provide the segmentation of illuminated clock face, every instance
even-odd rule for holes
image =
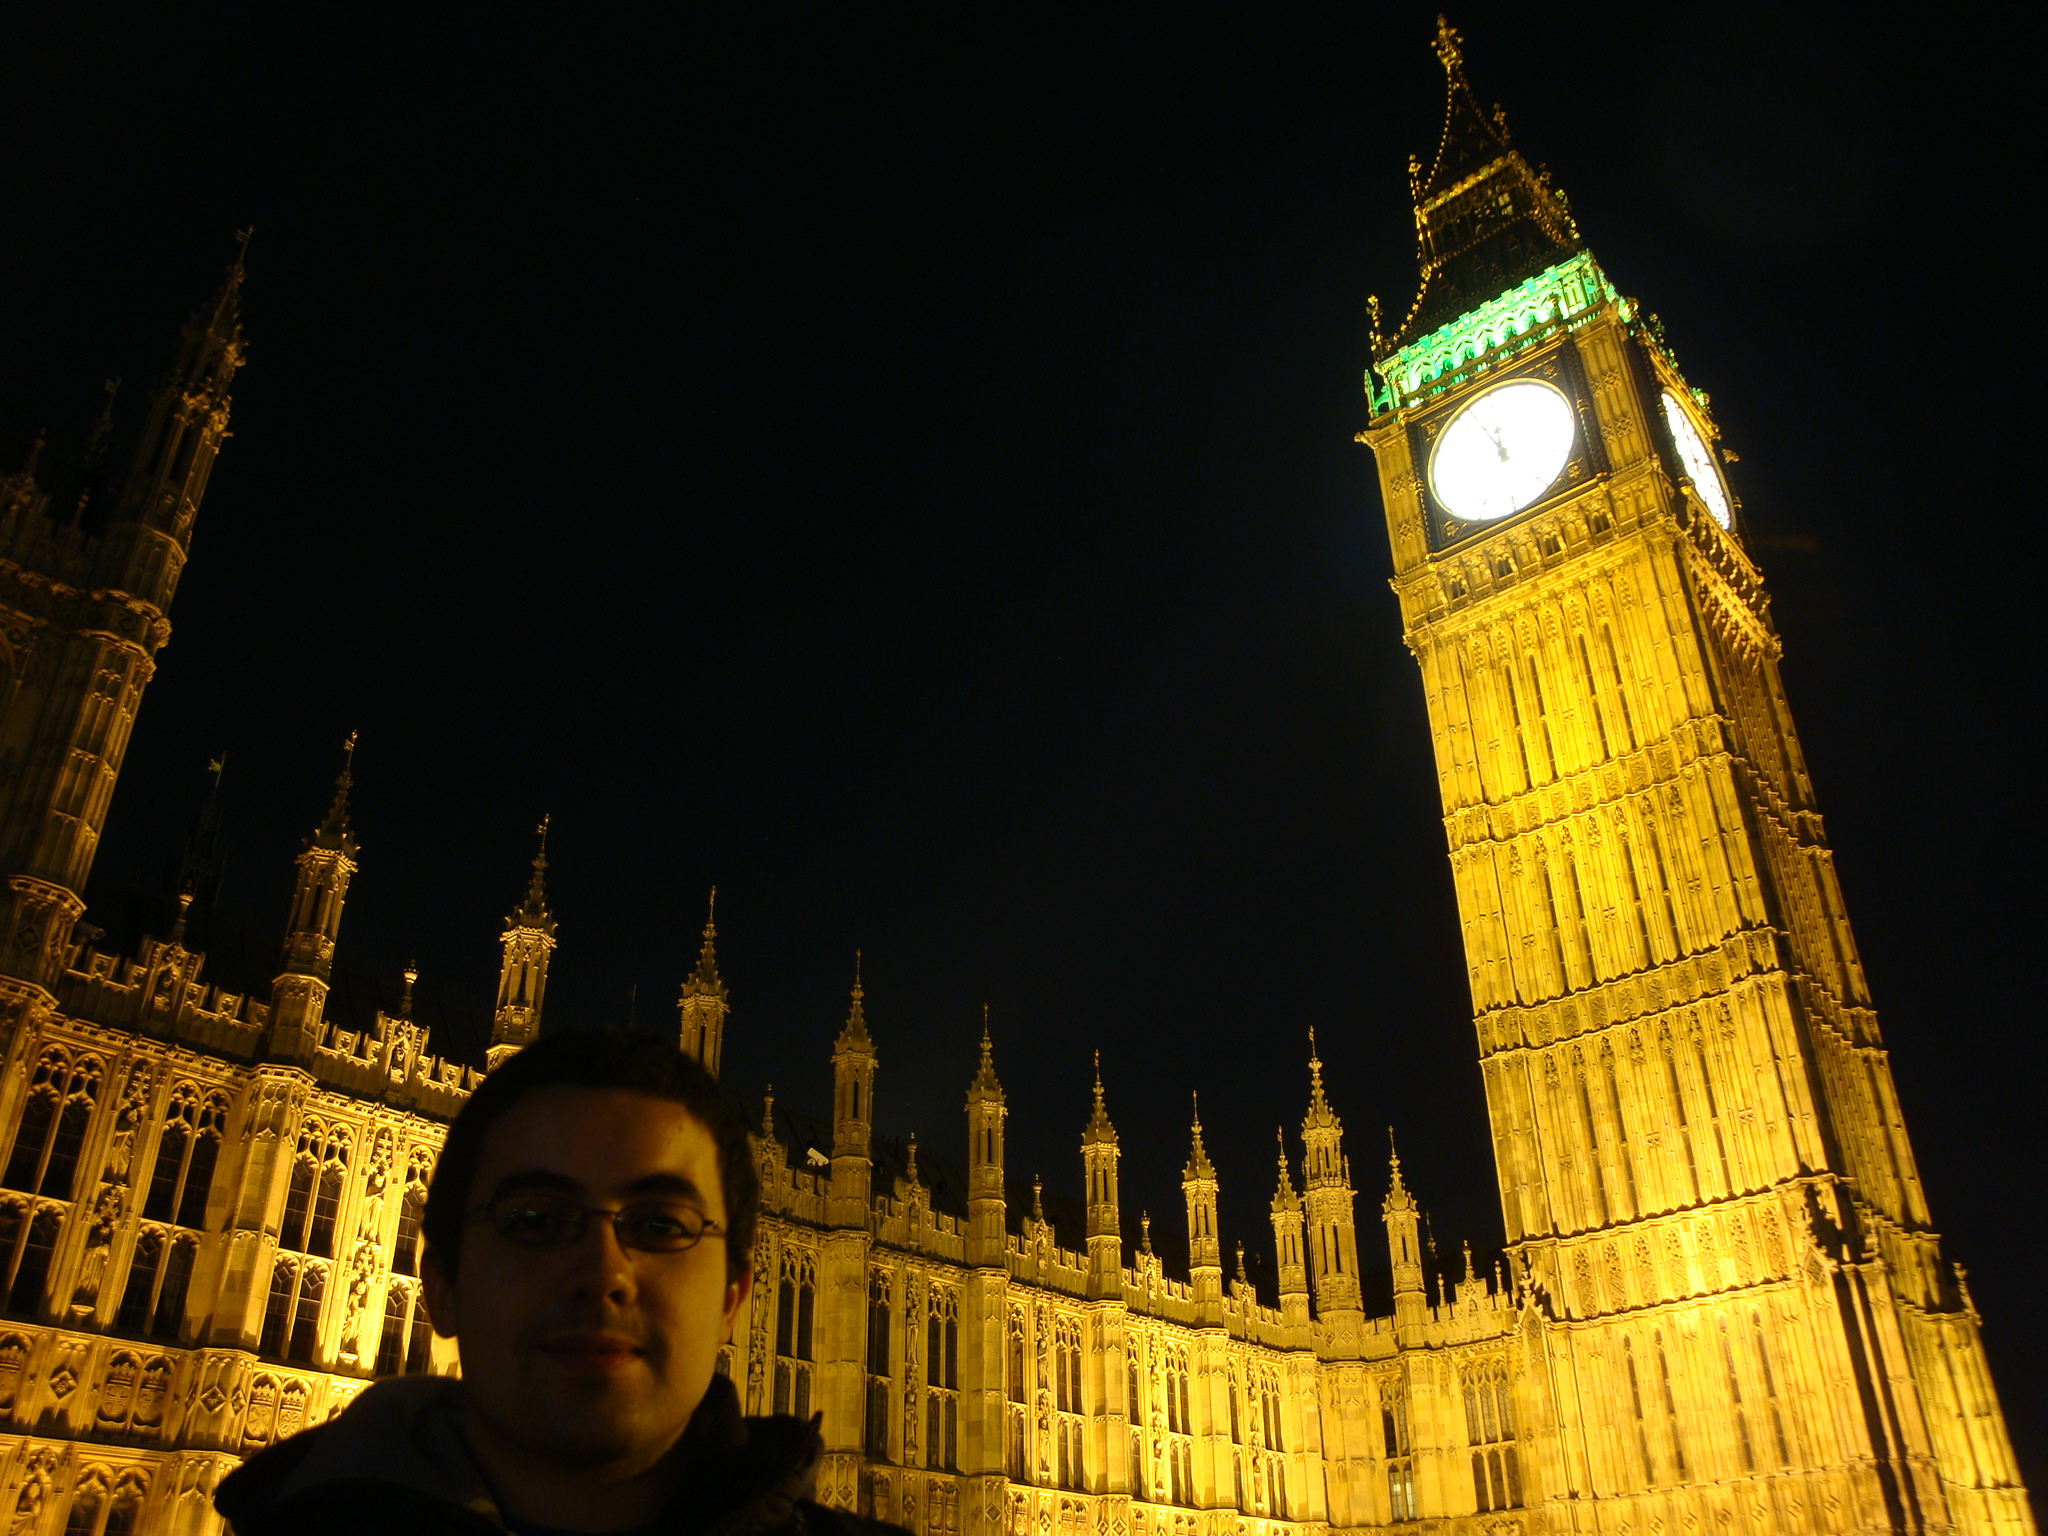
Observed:
[[[1667,424],[1681,460],[1695,490],[1718,524],[1726,530],[1731,525],[1731,508],[1725,486],[1710,450],[1688,412],[1681,405],[1673,393],[1667,390],[1662,394],[1662,407]]]
[[[1444,429],[1430,458],[1430,487],[1441,505],[1461,520],[1480,522],[1503,518],[1539,500],[1564,470],[1577,434],[1573,411],[1565,396],[1552,386],[1532,380],[1518,380],[1487,391],[1458,412]]]

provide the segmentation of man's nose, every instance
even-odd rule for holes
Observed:
[[[603,1297],[622,1304],[631,1301],[635,1291],[633,1257],[620,1242],[611,1218],[603,1213],[592,1213],[584,1232],[573,1245],[567,1277],[577,1297]]]

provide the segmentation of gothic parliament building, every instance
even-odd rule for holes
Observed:
[[[1439,27],[1448,109],[1434,163],[1410,165],[1423,274],[1412,309],[1375,340],[1366,394],[1404,630],[1427,694],[1506,1230],[1508,1272],[1425,1292],[1416,1207],[1396,1164],[1371,1188],[1393,1268],[1393,1315],[1365,1311],[1351,1165],[1313,1058],[1299,1144],[1281,1146],[1271,1210],[1278,1294],[1226,1275],[1215,1227],[1217,1180],[1196,1123],[1184,1171],[1190,1270],[1173,1277],[1120,1227],[1117,1134],[1099,1084],[1084,1129],[1085,1247],[1062,1248],[1044,1215],[1005,1202],[1004,1095],[988,1043],[966,1094],[969,1160],[963,1209],[938,1209],[914,1165],[878,1189],[868,1121],[877,1056],[858,993],[836,1043],[830,1156],[757,1138],[764,1199],[752,1297],[722,1362],[752,1411],[823,1415],[821,1497],[935,1536],[1306,1536],[1379,1529],[1481,1536],[2034,1531],[1967,1289],[1940,1252],[1776,665],[1779,648],[1701,392],[1688,386],[1653,321],[1609,284],[1556,193],[1469,92],[1454,31]],[[220,1529],[209,1494],[238,1459],[331,1416],[380,1375],[459,1369],[420,1307],[420,1211],[438,1146],[479,1071],[439,1056],[407,1006],[364,1023],[325,1016],[354,859],[346,776],[302,853],[277,976],[263,998],[211,985],[181,916],[130,954],[95,949],[81,896],[228,415],[241,349],[239,267],[196,318],[98,517],[53,502],[31,461],[0,485],[0,1531],[7,1536],[197,1536]],[[536,1038],[554,941],[541,860],[508,926],[486,1069]],[[678,1005],[682,1044],[717,1070],[728,1005],[709,931]]]

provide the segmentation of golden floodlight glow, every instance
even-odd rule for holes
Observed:
[[[1535,380],[1518,380],[1486,392],[1457,413],[1441,436],[1430,462],[1431,487],[1439,502],[1456,517],[1468,521],[1493,521],[1521,510],[1538,500],[1564,470],[1576,433],[1571,405],[1557,389]]]

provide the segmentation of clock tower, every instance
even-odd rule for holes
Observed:
[[[1555,1530],[1930,1531],[2033,1531],[1962,1274],[1942,1258],[1778,669],[1779,644],[1703,392],[1688,384],[1654,321],[1615,289],[1582,241],[1564,200],[1470,92],[1455,31],[1439,23],[1447,115],[1433,162],[1409,167],[1423,274],[1415,303],[1387,333],[1375,308],[1368,443],[1376,454],[1406,641],[1419,663],[1431,722],[1507,1237],[1529,1320],[1518,1410],[1535,1429],[1531,1495]]]

